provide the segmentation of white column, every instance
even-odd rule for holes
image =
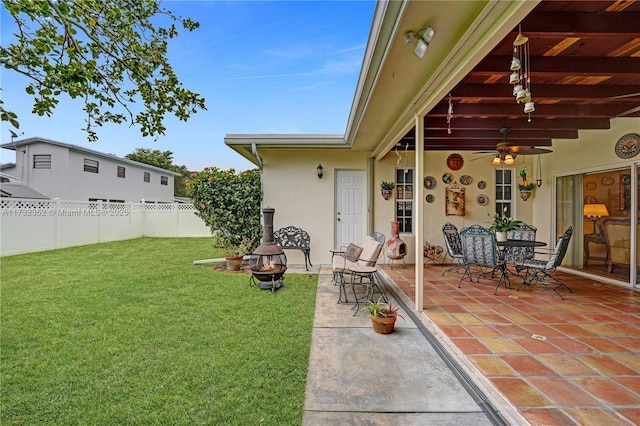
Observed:
[[[424,212],[424,187],[422,182],[424,174],[424,120],[422,116],[418,114],[415,117],[415,147],[414,200],[414,206],[415,264],[415,309],[419,312],[423,312],[424,275],[423,262],[424,226],[423,210]]]

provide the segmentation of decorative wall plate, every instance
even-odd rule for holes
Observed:
[[[450,173],[444,173],[442,177],[443,182],[447,184],[451,183],[453,180],[453,175]]]
[[[479,181],[477,185],[479,189],[485,189],[486,187],[486,182],[481,180],[482,181]]]
[[[609,176],[606,176],[602,178],[601,183],[605,186],[610,186],[614,184],[615,183],[615,179],[613,177]]]
[[[586,188],[589,190],[595,190],[597,187],[597,183],[595,182],[587,182],[586,184]]]
[[[632,133],[623,136],[616,142],[615,147],[615,151],[616,155],[620,158],[627,159],[631,158],[637,155],[640,151],[640,135]]]
[[[480,206],[484,206],[488,204],[488,198],[486,195],[482,194],[477,197],[477,201]]]
[[[426,176],[423,181],[424,187],[426,189],[433,189],[436,185],[436,179],[432,176]]]
[[[464,175],[460,177],[460,183],[464,185],[469,185],[473,182],[473,178],[471,176],[467,175]]]
[[[447,158],[446,163],[448,168],[454,171],[460,170],[462,167],[464,163],[463,157],[459,154],[455,153],[454,154],[450,154]]]
[[[427,195],[425,199],[427,203],[432,203],[436,200],[435,199],[434,195],[430,194],[428,195]]]

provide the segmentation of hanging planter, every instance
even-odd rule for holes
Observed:
[[[523,201],[527,201],[531,196],[533,192],[534,188],[534,184],[533,183],[529,183],[527,184],[519,184],[519,190],[520,196]]]
[[[381,184],[381,194],[384,199],[387,200],[391,197],[393,189],[395,188],[395,183],[391,182],[382,181]]]

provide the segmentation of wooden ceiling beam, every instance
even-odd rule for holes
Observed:
[[[531,79],[535,84],[535,78],[542,76],[570,75],[577,76],[594,75],[617,76],[633,76],[638,77],[640,68],[640,57],[584,57],[556,56],[531,56]],[[490,76],[503,73],[508,77],[510,73],[509,66],[513,56],[491,55],[483,59],[468,75],[473,76]]]
[[[568,85],[534,84],[532,88],[532,92],[536,101],[546,98],[551,99],[560,99],[564,101],[595,100],[601,100],[605,97],[608,102],[633,102],[637,103],[640,96],[640,85],[592,85],[588,86],[582,85]],[[474,99],[491,100],[491,98],[498,99],[514,100],[511,93],[512,85],[506,83],[503,85],[494,84],[462,83],[456,86],[451,92],[453,102],[469,99]],[[504,86],[504,93],[500,90],[496,90],[499,86]]]
[[[533,11],[521,22],[522,33],[529,36],[534,35],[539,38],[550,37],[593,37],[597,38],[614,37],[633,37],[637,36],[640,19],[640,12],[627,11],[623,13],[613,12],[589,12],[567,11]],[[518,31],[513,31],[512,39],[516,37]]]
[[[445,138],[453,140],[464,139],[464,140],[473,139],[488,139],[496,141],[503,139],[501,134],[495,130],[481,130],[459,129],[454,129],[450,135],[446,130],[424,129],[425,139],[443,139]],[[563,139],[578,139],[578,130],[570,129],[554,129],[550,130],[544,129],[528,129],[526,130],[514,129],[509,132],[508,139],[516,141],[522,139],[534,138]],[[413,129],[407,136],[414,137]]]
[[[549,115],[559,117],[596,117],[607,118],[621,114],[629,110],[629,106],[616,104],[585,105],[569,104],[536,104],[537,114]],[[453,119],[460,118],[466,118],[474,116],[505,116],[522,114],[524,106],[513,101],[512,103],[485,103],[485,102],[470,104],[459,103],[453,105]],[[442,102],[429,112],[430,117],[448,117],[448,99]]]
[[[455,124],[455,128],[460,129],[493,129],[496,131],[503,127],[514,129],[610,129],[610,119],[588,118],[546,119],[543,117],[536,117],[535,113],[531,114],[531,122],[527,121],[528,117],[523,113],[521,118],[495,118],[458,120]],[[426,116],[424,121],[425,123],[425,128],[434,129],[448,129],[447,121],[440,118],[433,118]]]

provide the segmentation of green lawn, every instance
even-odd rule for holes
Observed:
[[[300,425],[302,418],[317,279],[316,275],[287,275],[284,287],[275,293],[248,286],[249,275],[214,272],[210,265],[193,265],[192,260],[216,257],[209,238],[169,239],[144,238],[1,258],[0,424],[176,424]]]

